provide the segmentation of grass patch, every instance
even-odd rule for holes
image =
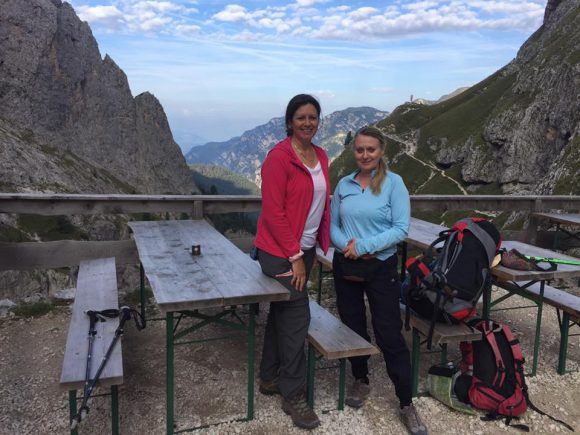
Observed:
[[[460,195],[463,193],[457,185],[457,184],[450,180],[446,178],[441,174],[437,173],[434,177],[430,179],[427,183],[421,186],[415,193],[420,194],[447,195]]]
[[[441,212],[437,211],[412,211],[412,217],[439,225],[443,222],[443,217]]]
[[[32,303],[24,303],[16,306],[12,310],[16,316],[28,318],[33,317],[39,317],[44,315],[50,312],[55,309],[55,305],[49,302],[43,301]]]
[[[474,145],[478,146],[484,143],[481,136],[485,122],[496,107],[501,105],[501,100],[516,80],[516,74],[503,76],[503,69],[496,73],[465,92],[450,100],[456,103],[422,127],[418,150],[416,156],[424,160],[433,159],[433,153],[430,148],[430,139],[440,140],[442,137],[447,139],[446,147],[455,147],[463,145],[471,136],[474,141]],[[444,101],[441,106],[445,105]]]
[[[580,50],[576,50],[570,54],[566,59],[567,62],[571,65],[575,65],[578,63],[580,63]]]
[[[559,57],[570,52],[575,48],[577,48],[571,45],[576,41],[575,34],[579,31],[576,26],[577,18],[580,14],[580,8],[575,8],[562,20],[560,22],[550,38],[544,43],[544,49],[542,53],[542,57],[547,60],[557,56]]]
[[[501,230],[504,226],[506,223],[512,212],[503,212],[497,216],[492,220],[496,227]]]
[[[354,157],[353,152],[349,149],[345,149],[331,164],[329,170],[329,176],[331,184],[331,191],[335,191],[334,190],[337,184],[340,179],[354,171],[357,167]]]
[[[17,228],[12,227],[4,224],[0,224],[0,242],[27,242],[31,240],[26,234]]]
[[[23,214],[18,216],[18,226],[28,233],[38,235],[44,241],[67,240],[89,240],[89,236],[87,232],[72,224],[66,216],[52,216],[30,215]]]
[[[391,169],[396,173],[402,176],[405,183],[410,193],[416,193],[417,189],[428,180],[431,174],[431,169],[423,165],[416,160],[410,157],[406,154],[402,154],[398,160],[391,165]]]
[[[511,223],[507,225],[504,224],[504,228],[501,228],[507,230],[519,231],[524,229],[525,218],[522,217],[517,219]]]
[[[580,170],[580,136],[576,136],[572,142],[567,145],[567,148],[561,161],[561,166],[563,166],[567,173],[567,175],[561,177],[554,187],[553,194],[558,195],[580,195],[580,183],[578,183],[578,173]]]

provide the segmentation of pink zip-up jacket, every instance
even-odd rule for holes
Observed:
[[[301,251],[300,242],[311,205],[314,191],[312,178],[308,170],[294,152],[291,143],[291,137],[287,137],[270,150],[261,168],[262,186],[262,210],[258,221],[257,234],[254,242],[255,246],[272,255],[288,259]],[[327,187],[324,213],[318,230],[317,241],[326,254],[330,244],[330,185],[328,173],[328,158],[323,148],[313,145],[322,169]]]

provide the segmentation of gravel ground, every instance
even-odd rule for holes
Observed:
[[[70,314],[70,307],[59,307],[52,312],[39,318],[25,319],[10,318],[0,323],[0,434],[38,434],[67,433],[68,412],[66,394],[58,385]],[[244,418],[246,402],[245,340],[242,334],[231,340],[176,347],[176,418],[178,429]],[[123,342],[125,382],[120,389],[121,431],[126,434],[163,434],[165,427],[165,377],[164,322],[150,322],[146,330],[139,332],[128,326]],[[347,408],[341,412],[335,410],[338,391],[338,369],[319,370],[316,374],[316,408],[322,423],[315,433],[366,434],[399,434],[405,432],[397,416],[397,402],[381,356],[372,356],[371,361],[371,395],[364,407],[358,410]],[[531,398],[539,408],[569,423],[580,431],[580,353],[578,336],[570,338],[568,367],[573,372],[560,377],[555,370],[558,354],[559,331],[555,310],[545,305],[543,317],[541,355],[538,376],[527,379]],[[420,397],[415,402],[432,434],[490,434],[519,432],[514,429],[506,428],[502,422],[483,422],[478,417],[461,414],[451,410],[430,397]],[[254,420],[250,422],[230,422],[199,430],[204,433],[249,433],[253,434],[300,433],[280,408],[280,398],[256,394]],[[520,338],[530,368],[535,312],[529,309],[496,312],[494,317],[509,323]],[[91,413],[80,429],[80,434],[107,433],[110,423],[108,398],[100,397],[90,400]],[[567,432],[565,428],[530,410],[521,420],[535,433]],[[257,359],[258,364],[267,306],[262,305],[257,324]],[[421,358],[421,381],[429,366],[438,362],[438,355],[423,354]],[[203,331],[204,336],[223,335],[224,331],[215,325]],[[504,306],[529,305],[519,297],[512,297]],[[334,301],[328,296],[322,303],[333,312]],[[450,358],[459,358],[458,349],[450,349]],[[504,291],[496,289],[494,298]],[[579,294],[578,287],[569,290]]]

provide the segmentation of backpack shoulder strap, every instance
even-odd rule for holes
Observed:
[[[494,333],[494,327],[490,328],[488,325],[488,322],[483,322],[483,336],[490,346],[492,350],[495,359],[497,370],[493,382],[494,387],[499,388],[503,385],[506,376],[505,369],[505,365],[498,346]]]
[[[490,267],[496,254],[497,248],[496,244],[492,237],[483,229],[475,222],[470,218],[465,218],[457,222],[454,226],[459,226],[462,233],[465,229],[471,232],[479,241],[483,246],[488,258],[488,264]]]

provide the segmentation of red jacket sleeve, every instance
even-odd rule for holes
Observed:
[[[279,153],[280,152],[272,151],[268,155],[263,164],[261,170],[262,184],[261,188],[262,192],[262,217],[264,225],[268,227],[268,231],[288,258],[300,252],[300,244],[293,235],[286,211],[286,194],[288,179],[288,162],[284,162]]]

